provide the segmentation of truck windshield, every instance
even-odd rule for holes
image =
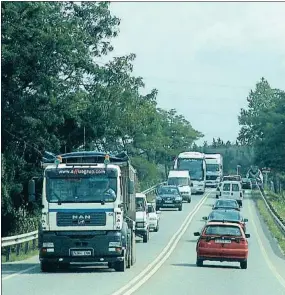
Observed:
[[[218,172],[219,170],[219,165],[217,164],[206,164],[206,171],[214,172]]]
[[[136,197],[136,210],[137,212],[141,211],[145,211],[146,209],[145,203],[145,199],[143,198]]]
[[[189,185],[188,180],[188,178],[176,177],[170,177],[172,178],[168,178],[168,184],[171,185],[181,186],[185,186]]]
[[[201,159],[180,158],[179,158],[178,161],[178,169],[181,170],[188,170],[190,174],[191,180],[193,180],[200,181],[204,179],[203,160]]]
[[[117,182],[116,178],[111,178],[105,175],[95,175],[97,176],[81,177],[67,177],[47,178],[46,190],[47,192],[47,198],[48,202],[52,203],[63,202],[61,203],[94,202],[114,202],[116,199],[116,188]]]

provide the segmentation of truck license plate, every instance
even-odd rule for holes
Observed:
[[[92,254],[93,253],[89,250],[85,250],[81,251],[77,250],[72,250],[71,252],[71,256],[91,256]]]

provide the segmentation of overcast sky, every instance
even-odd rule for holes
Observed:
[[[199,3],[181,2],[177,3],[123,2],[113,2],[110,7],[112,13],[121,19],[120,32],[119,36],[111,42],[116,47],[112,55],[117,56],[133,53],[137,55],[135,64],[134,74],[143,77],[148,90],[156,87],[159,92],[157,100],[160,107],[168,109],[174,108],[188,119],[194,128],[202,132],[205,136],[200,142],[206,140],[211,142],[213,137],[220,137],[224,140],[234,141],[238,135],[239,127],[237,117],[241,107],[246,107],[247,103],[246,98],[250,90],[255,87],[256,82],[263,76],[268,80],[272,87],[285,89],[285,3]]]

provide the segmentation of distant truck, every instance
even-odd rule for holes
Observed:
[[[174,185],[178,186],[178,188],[183,199],[183,201],[187,201],[189,204],[191,201],[191,179],[188,171],[171,170],[169,172],[167,184],[168,182],[168,185]]]
[[[246,175],[247,178],[251,179],[255,179],[260,187],[264,186],[263,185],[263,175],[260,169],[256,166],[254,166],[252,165],[248,171]]]
[[[223,158],[221,154],[205,154],[206,168],[206,187],[217,187],[221,180],[222,180],[223,174]]]
[[[86,264],[107,263],[109,267],[121,272],[133,265],[136,261],[135,250],[135,224],[136,216],[135,189],[136,173],[125,153],[113,156],[97,152],[73,152],[44,160],[43,184],[41,197],[42,207],[42,214],[39,232],[39,256],[42,272],[50,272],[59,268],[68,268],[70,263]],[[31,201],[36,200],[35,179],[29,181],[29,197]]]

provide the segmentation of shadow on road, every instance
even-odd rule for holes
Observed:
[[[204,268],[216,268],[233,269],[239,269],[239,267],[238,266],[224,265],[203,265]],[[184,263],[179,263],[177,264],[172,264],[172,266],[189,267],[195,267],[195,268],[197,267],[196,264]]]
[[[2,271],[2,275],[9,275],[20,272],[25,270],[40,265],[37,263],[26,263],[22,262],[24,263],[6,263],[1,265]],[[36,267],[25,272],[26,273],[30,274],[35,273],[37,272]]]

